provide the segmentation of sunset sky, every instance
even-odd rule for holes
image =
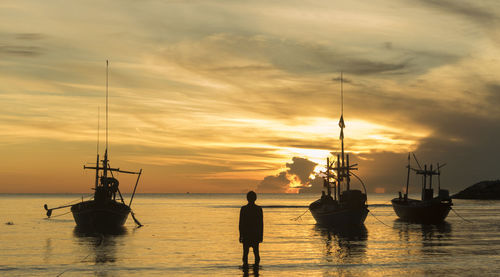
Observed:
[[[291,186],[312,184],[309,174],[330,154],[339,150],[340,72],[344,75],[345,148],[351,152],[369,192],[396,192],[404,185],[408,151],[415,152],[421,163],[447,163],[442,176],[443,185],[454,192],[480,181],[500,178],[500,4],[496,1],[293,1],[158,1],[8,1],[0,1],[0,193],[91,192],[93,173],[83,171],[83,165],[95,163],[98,113],[100,108],[101,146],[103,151],[106,59],[110,59],[109,78],[109,151],[112,166],[128,170],[144,169],[139,192],[242,192],[252,189],[262,192],[292,192]],[[129,176],[120,176],[122,191],[131,191],[134,182]]]

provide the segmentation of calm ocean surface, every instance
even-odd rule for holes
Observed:
[[[79,235],[74,229],[75,224],[69,210],[55,210],[52,219],[45,219],[44,203],[52,207],[78,199],[79,195],[0,195],[0,276],[201,276],[241,276],[245,274],[241,268],[241,246],[238,242],[238,228],[239,206],[246,204],[244,194],[165,194],[161,195],[137,195],[132,206],[137,218],[146,226],[136,229],[130,216],[123,235]],[[454,200],[454,209],[463,217],[472,222],[466,222],[451,211],[445,224],[438,226],[402,223],[397,221],[389,201],[395,195],[369,195],[369,209],[378,219],[369,214],[364,227],[353,234],[341,233],[317,227],[309,211],[298,220],[291,220],[305,212],[309,203],[317,199],[320,195],[260,194],[256,203],[264,207],[264,241],[261,245],[261,266],[257,273],[251,268],[248,275],[271,276],[395,276],[406,275],[429,276],[498,276],[500,272],[500,201]],[[248,260],[253,264],[253,253]]]

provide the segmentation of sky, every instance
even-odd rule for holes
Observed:
[[[188,192],[241,193],[252,189],[258,192],[285,192],[316,191],[322,186],[317,174],[328,156],[339,152],[340,76],[343,72],[345,145],[369,192],[398,192],[405,184],[408,152],[414,152],[422,164],[443,164],[441,183],[453,193],[480,181],[500,179],[500,75],[500,4],[496,1],[404,1],[258,1],[188,1],[131,0],[85,1],[50,1],[4,0],[0,5],[0,193],[85,193],[93,186],[93,172],[83,170],[83,166],[95,163],[99,128],[100,154],[104,149],[106,60],[110,60],[109,75],[109,152],[111,165],[126,170],[144,169],[138,193],[181,193]],[[133,190],[134,176],[119,175],[121,191]],[[418,183],[413,179],[410,189],[417,193]]]

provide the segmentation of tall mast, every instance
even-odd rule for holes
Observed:
[[[346,173],[348,174],[349,173],[344,171],[346,171],[345,164],[344,140],[344,134],[343,130],[345,127],[343,116],[343,74],[341,71],[341,116],[339,122],[339,126],[341,129],[340,137],[341,143],[341,165],[342,169],[340,174],[342,179],[344,178]],[[349,190],[349,181],[346,185],[346,190]]]
[[[440,190],[440,166],[438,162],[437,164],[437,168],[438,184],[438,194]]]
[[[106,62],[106,145],[105,154],[103,162],[103,166],[104,170],[103,174],[105,178],[107,177],[108,159],[108,73],[109,63],[107,59]]]
[[[433,166],[431,163],[430,167],[430,171],[429,176],[430,176],[429,183],[429,189],[432,189],[432,178],[434,174],[432,173],[434,173],[433,170]]]
[[[330,177],[331,179],[330,170],[330,164],[329,157],[327,157],[327,172],[326,170],[327,176],[327,195],[330,196],[331,196],[331,192]]]
[[[342,176],[341,171],[341,166],[339,162],[340,158],[340,155],[337,154],[337,175],[338,173],[337,180],[337,196],[340,201],[341,185]]]
[[[106,153],[108,149],[108,73],[109,63],[107,59],[106,62]]]
[[[99,147],[100,131],[100,108],[98,105],[98,109],[97,126],[97,139],[96,152],[98,156],[99,154]]]
[[[426,200],[425,197],[425,191],[427,187],[426,185],[427,179],[427,166],[428,165],[424,164],[423,180],[422,191],[422,200]]]
[[[97,121],[98,125],[97,132],[97,144],[96,148],[97,152],[96,169],[95,182],[95,187],[97,190],[98,185],[99,165],[99,142],[100,124],[100,120],[99,122],[100,116],[100,110],[98,105],[98,114]]]
[[[341,117],[343,114],[343,72],[341,72]]]

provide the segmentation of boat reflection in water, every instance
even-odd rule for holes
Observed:
[[[400,219],[394,221],[393,227],[398,234],[403,247],[406,249],[407,253],[415,257],[430,254],[443,254],[448,253],[448,246],[452,245],[452,225],[444,221],[440,224],[425,224],[409,223]]]
[[[73,233],[77,243],[81,246],[83,254],[85,255],[81,262],[94,264],[93,269],[96,276],[106,276],[114,271],[114,264],[118,263],[119,255],[117,255],[117,249],[122,244],[122,240],[126,239],[127,231],[125,227],[116,228],[111,232],[105,233],[89,232],[85,229],[75,227],[74,232]]]
[[[352,272],[352,266],[361,265],[365,263],[368,232],[364,224],[357,226],[352,226],[344,228],[331,228],[323,227],[320,225],[315,225],[314,232],[318,233],[321,237],[322,241],[325,246],[324,251],[324,258],[327,265],[325,274],[326,276],[335,275],[344,275]]]
[[[394,221],[394,230],[398,232],[400,244],[399,248],[401,251],[400,255],[405,258],[400,262],[407,265],[406,270],[407,274],[412,275],[420,275],[424,276],[435,275],[445,276],[446,275],[454,275],[447,266],[439,267],[430,267],[425,265],[430,263],[441,262],[447,264],[446,260],[453,259],[456,250],[455,241],[452,235],[452,229],[451,224],[444,222],[440,224],[425,224],[409,223],[399,219]]]

